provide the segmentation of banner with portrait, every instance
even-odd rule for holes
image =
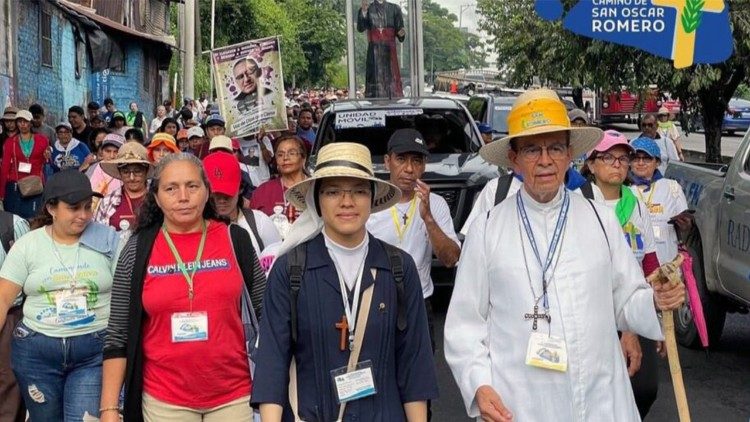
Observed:
[[[264,127],[267,132],[287,130],[287,120],[279,37],[271,37],[262,39],[249,41],[213,50],[212,55],[212,63],[220,112],[226,121],[226,131],[229,136],[241,137],[256,134]]]

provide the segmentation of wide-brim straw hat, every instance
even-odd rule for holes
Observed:
[[[371,209],[371,213],[377,212],[388,209],[399,202],[401,195],[400,189],[391,183],[378,178],[374,175],[370,151],[364,145],[347,142],[338,142],[322,147],[318,154],[316,167],[312,176],[296,184],[287,190],[285,198],[297,208],[303,210],[307,208],[306,199],[307,193],[315,181],[328,178],[345,177],[354,178],[373,182],[375,186],[374,196]]]
[[[577,157],[593,149],[603,137],[603,130],[593,127],[571,127],[567,111],[564,104],[553,90],[546,89],[535,89],[523,93],[515,101],[507,118],[509,135],[505,137],[483,146],[480,150],[480,155],[487,161],[498,166],[509,167],[514,166],[508,156],[511,140],[522,137],[557,132],[569,132],[571,156]]]
[[[139,143],[130,141],[122,145],[118,151],[116,158],[113,160],[101,162],[100,166],[105,173],[117,179],[122,179],[118,168],[124,165],[135,164],[141,164],[147,166],[147,178],[152,177],[153,170],[153,166],[149,159],[147,149]]]

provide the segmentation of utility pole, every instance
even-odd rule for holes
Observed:
[[[346,4],[347,49],[347,62],[348,84],[348,97],[352,99],[356,98],[356,87],[357,89],[356,80],[355,58],[354,21],[354,9],[352,5],[352,1],[347,1]],[[360,8],[357,8],[357,14],[361,13]]]
[[[459,30],[462,30],[462,18],[464,11],[476,5],[472,4],[463,4],[465,5],[460,5],[459,22]]]
[[[210,102],[213,103],[216,96],[214,93],[215,85],[214,76],[213,53],[215,46],[215,0],[211,0],[211,14],[210,37],[210,51],[209,55],[210,75]]]
[[[184,76],[183,97],[194,98],[194,80],[195,58],[195,19],[196,15],[195,10],[195,0],[185,0],[185,33],[183,34],[185,37],[185,59],[183,64]]]

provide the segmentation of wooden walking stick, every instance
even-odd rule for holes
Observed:
[[[662,319],[667,353],[670,371],[680,422],[690,422],[690,417],[688,404],[682,374],[678,353],[677,345],[674,328],[674,320],[673,311],[662,311]],[[658,283],[667,283],[673,285],[678,284],[682,284],[681,274],[679,270],[683,260],[682,254],[678,254],[674,260],[662,266],[647,277],[647,281],[651,284]]]

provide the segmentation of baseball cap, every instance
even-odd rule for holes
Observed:
[[[587,114],[583,110],[576,108],[569,111],[568,115],[570,122],[572,122],[578,119],[582,120],[587,124],[589,124],[589,119]]]
[[[658,110],[658,115],[669,115],[670,113],[669,109],[663,106]]]
[[[123,136],[115,133],[111,133],[106,135],[100,146],[102,148],[109,145],[117,147],[119,149],[124,144],[125,140]]]
[[[230,138],[224,135],[218,135],[211,139],[209,147],[209,151],[219,150],[225,150],[229,152],[233,152],[232,143]]]
[[[189,130],[184,128],[183,128],[179,130],[176,135],[176,140],[184,139],[188,139],[189,138],[188,136]]]
[[[207,127],[219,125],[220,126],[225,126],[225,121],[221,115],[217,114],[211,114],[206,120],[205,124],[206,126]]]
[[[31,122],[33,119],[32,113],[27,110],[20,110],[16,113],[15,118],[16,120],[21,119]]]
[[[229,196],[236,196],[239,192],[241,177],[241,172],[237,158],[231,153],[223,151],[216,151],[206,156],[203,160],[203,164],[210,186],[212,192],[223,194]]]
[[[4,109],[4,110],[2,118],[4,120],[15,120],[16,115],[18,111],[19,110],[15,107],[9,106]]]
[[[85,175],[76,169],[67,169],[54,174],[49,178],[45,184],[43,194],[43,203],[47,204],[50,200],[57,199],[68,204],[76,204],[93,196],[101,198],[103,195],[92,190],[90,181]]]
[[[640,137],[633,140],[630,144],[633,149],[637,152],[640,151],[645,153],[651,157],[661,160],[661,155],[660,148],[653,139],[646,137]]]
[[[231,144],[233,152],[241,149],[241,146],[239,140],[236,138],[231,138]]]
[[[483,123],[478,123],[477,126],[480,132],[481,133],[485,134],[488,133],[492,133],[492,128],[490,125]]]
[[[409,152],[418,153],[426,156],[429,155],[429,150],[426,148],[423,135],[417,130],[409,128],[396,130],[391,136],[388,142],[387,149],[389,153],[403,154]]]
[[[64,127],[68,129],[70,131],[72,131],[72,127],[69,122],[65,121],[62,121],[55,126],[55,131],[59,130],[59,128]]]
[[[190,139],[194,137],[202,137],[206,136],[202,128],[198,126],[194,126],[187,130],[187,135],[188,139]]]
[[[588,156],[590,157],[594,151],[599,152],[605,152],[617,146],[623,146],[631,152],[635,152],[633,148],[628,141],[628,139],[621,133],[617,131],[613,130],[604,131],[604,137],[600,142],[593,150],[589,152]]]

